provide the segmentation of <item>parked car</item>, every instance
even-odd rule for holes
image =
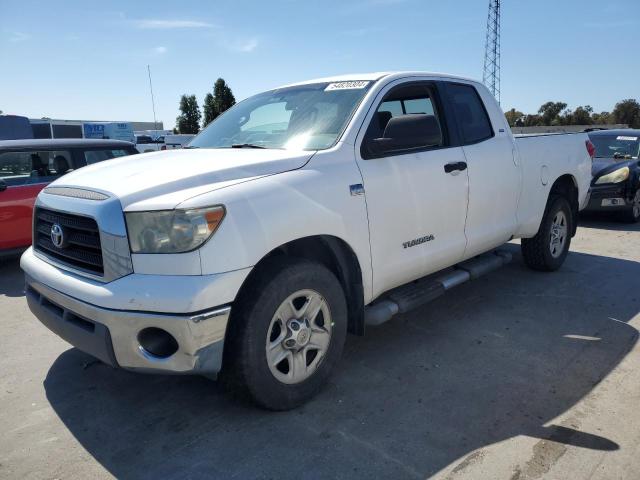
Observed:
[[[591,197],[586,211],[610,212],[616,214],[621,220],[634,223],[640,221],[640,129],[617,129],[615,130],[601,130],[589,132],[589,137],[595,148],[595,155],[592,170],[593,178],[591,188]]]
[[[315,395],[339,360],[348,331],[362,336],[367,326],[379,325],[509,261],[510,253],[494,250],[513,238],[520,238],[524,262],[533,269],[553,272],[563,264],[576,230],[577,211],[585,206],[591,177],[591,161],[586,133],[515,138],[496,100],[480,82],[441,74],[403,72],[327,78],[296,84],[261,93],[238,104],[214,121],[184,149],[143,155],[135,163],[120,159],[71,173],[41,192],[36,201],[34,246],[22,255],[29,308],[47,327],[82,350],[111,365],[142,372],[223,375],[244,388],[259,405],[278,410],[293,408]],[[81,233],[92,239],[84,244],[73,243],[70,239]]]
[[[161,150],[167,150],[183,148],[184,146],[188,145],[191,140],[195,137],[195,135],[189,134],[176,134],[172,135],[166,135],[164,139],[165,145],[161,147]]]
[[[136,135],[136,149],[141,153],[145,153],[149,152],[158,151],[165,148],[164,137],[159,137],[155,139],[148,135]]]
[[[14,140],[0,141],[0,256],[8,256],[20,253],[31,244],[32,230],[32,210],[37,194],[48,184],[61,176],[84,166],[112,158],[138,153],[131,143],[111,140],[61,139],[32,139],[30,140]]]

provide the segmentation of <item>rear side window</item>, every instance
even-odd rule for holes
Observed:
[[[469,85],[455,84],[448,84],[447,87],[448,96],[454,110],[464,144],[468,144],[477,143],[493,136],[493,132],[489,118],[482,102],[475,88]]]
[[[18,151],[16,152],[6,152],[0,153],[0,177],[10,186],[15,186],[50,182],[59,177],[73,170],[73,165],[71,161],[71,155],[69,151]]]
[[[85,160],[87,165],[88,165],[110,159],[124,156],[128,155],[132,152],[122,149],[103,149],[101,150],[88,150],[84,152]]]

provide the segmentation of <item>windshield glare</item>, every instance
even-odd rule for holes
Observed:
[[[233,146],[257,146],[267,148],[317,150],[326,149],[334,145],[358,105],[373,82],[367,81],[351,81],[345,82],[321,83],[284,88],[259,94],[242,101],[216,119],[191,141],[190,146],[201,148],[229,148]]]
[[[640,148],[639,136],[628,134],[630,135],[591,135],[590,139],[595,148],[595,156],[602,158],[617,158],[622,159],[629,158],[638,159]]]

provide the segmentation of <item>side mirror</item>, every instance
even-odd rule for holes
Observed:
[[[0,192],[1,192],[7,189],[7,185],[5,181],[1,179],[0,180]]]
[[[367,148],[371,154],[376,156],[395,151],[407,150],[424,147],[437,146],[442,144],[442,135],[438,121],[433,115],[421,114],[409,114],[391,118],[388,122],[384,130],[384,138],[378,138],[372,139],[367,142]]]
[[[370,152],[375,155],[381,155],[391,151],[395,149],[395,143],[394,139],[390,138],[376,138],[369,140],[367,145]]]

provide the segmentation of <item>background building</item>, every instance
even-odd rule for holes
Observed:
[[[34,138],[84,138],[84,133],[83,124],[124,123],[129,125],[132,131],[157,130],[163,130],[163,122],[116,121],[80,120],[50,119],[47,118],[43,119],[28,119],[32,126]]]

